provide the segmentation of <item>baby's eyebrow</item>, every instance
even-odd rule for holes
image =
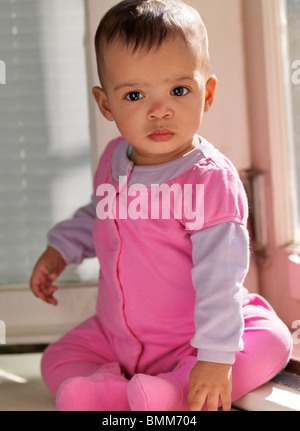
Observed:
[[[121,83],[117,84],[114,88],[114,91],[117,91],[123,88],[129,87],[130,88],[136,87],[137,88],[141,86],[148,87],[151,85],[145,82],[123,82],[125,83]],[[184,76],[180,77],[176,77],[168,79],[165,80],[164,83],[180,81],[185,81],[189,80],[191,81],[195,81],[195,77],[193,76]]]
[[[126,87],[138,87],[142,85],[145,86],[149,85],[145,83],[132,83],[128,82],[130,83],[122,83],[118,84],[114,87],[114,91],[118,91],[119,90]]]

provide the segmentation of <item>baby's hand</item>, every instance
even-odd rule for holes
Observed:
[[[198,361],[190,373],[190,381],[188,399],[189,407],[191,411],[200,411],[207,400],[207,411],[217,411],[220,397],[221,399],[222,407],[224,411],[229,411],[231,408],[231,394],[232,386],[231,381],[232,369],[231,365],[225,364],[201,361]]]
[[[41,255],[36,264],[31,277],[30,284],[31,290],[33,291],[34,295],[40,298],[46,302],[50,304],[57,305],[57,301],[53,294],[58,288],[51,283],[62,273],[66,266],[65,262],[59,252],[52,247],[48,247],[45,252]]]

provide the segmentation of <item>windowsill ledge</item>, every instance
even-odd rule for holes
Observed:
[[[240,410],[253,411],[300,411],[300,391],[271,381],[260,387],[252,391],[234,403],[233,407]]]

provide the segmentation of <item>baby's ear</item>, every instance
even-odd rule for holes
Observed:
[[[92,93],[97,104],[101,112],[105,118],[109,121],[114,121],[114,118],[110,109],[106,93],[105,92],[101,87],[93,87],[92,92]]]
[[[206,83],[205,98],[205,107],[204,111],[207,112],[211,106],[214,100],[217,86],[218,82],[216,77],[215,75],[211,75],[208,79]]]

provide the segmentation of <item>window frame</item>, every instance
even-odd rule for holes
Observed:
[[[291,98],[291,78],[294,71],[288,56],[287,45],[285,0],[251,0],[251,2],[242,2],[242,11],[244,34],[244,44],[251,154],[253,173],[264,174],[257,200],[264,203],[266,211],[255,210],[256,214],[261,215],[257,224],[267,234],[266,251],[267,258],[258,264],[257,270],[259,287],[259,293],[266,298],[293,333],[293,323],[299,320],[300,310],[300,290],[299,286],[300,272],[299,245],[295,236],[294,228],[296,219],[293,210],[293,200],[296,190],[292,171],[293,165],[293,142],[291,114],[292,107]],[[286,63],[292,68],[286,67]]]
[[[289,63],[288,37],[286,31],[286,19],[285,0],[262,0],[263,37],[265,58],[265,77],[268,113],[268,128],[270,147],[270,167],[272,182],[273,198],[273,208],[275,245],[290,253],[299,240],[295,235],[296,213],[292,203],[296,195],[293,161],[293,137],[292,114],[291,81],[291,76],[284,65]]]

